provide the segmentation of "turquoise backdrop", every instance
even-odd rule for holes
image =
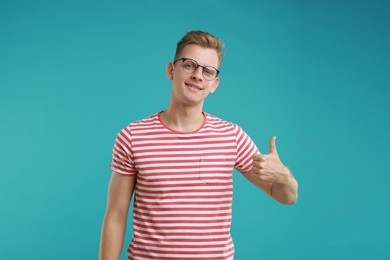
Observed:
[[[43,1],[1,0],[0,9],[0,259],[97,259],[101,225],[105,210],[110,170],[111,149],[117,132],[132,121],[144,118],[167,107],[170,94],[170,82],[165,75],[165,65],[173,59],[176,43],[188,30],[208,30],[226,42],[225,60],[221,68],[221,83],[217,91],[206,100],[204,111],[238,124],[252,137],[263,153],[268,153],[270,137],[276,134],[278,151],[284,163],[290,167],[300,184],[298,203],[292,207],[278,204],[246,181],[239,173],[235,172],[232,233],[236,249],[235,259],[389,259],[390,223],[389,154],[390,140],[390,1],[335,1],[331,0],[307,1],[231,1],[215,0],[193,1],[165,1],[95,0]],[[129,243],[131,235],[130,223],[125,244]],[[126,259],[125,248],[121,259]]]

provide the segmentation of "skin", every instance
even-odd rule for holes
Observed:
[[[102,227],[102,231],[100,245],[99,260],[119,260],[123,245],[126,228],[128,212],[137,177],[133,176],[127,176],[112,172],[111,178],[108,190],[107,208]]]
[[[172,90],[170,102],[168,109],[161,114],[161,118],[164,124],[174,130],[186,132],[197,130],[202,124],[204,119],[202,112],[204,101],[208,95],[216,90],[219,84],[220,80],[218,77],[212,81],[208,81],[203,78],[201,66],[194,73],[190,74],[183,71],[181,67],[181,61],[174,64],[171,62],[166,65],[166,75],[172,82]],[[219,59],[215,50],[194,45],[188,45],[183,50],[180,57],[194,59],[199,65],[208,66],[219,67]]]
[[[253,157],[252,170],[243,174],[247,179],[257,187],[264,191],[274,199],[283,204],[295,204],[298,196],[298,183],[290,171],[281,161],[278,154],[276,146],[276,136],[273,136],[270,141],[269,154],[255,154]]]
[[[166,74],[168,79],[172,81],[172,90],[170,102],[168,108],[160,114],[161,119],[166,126],[177,131],[186,132],[194,131],[202,126],[204,120],[204,116],[202,112],[204,101],[208,95],[216,90],[221,79],[217,78],[212,81],[208,81],[203,78],[201,66],[192,74],[187,73],[182,70],[181,61],[174,64],[171,62],[166,65]],[[103,223],[100,248],[99,260],[118,260],[122,250],[126,228],[127,219],[130,203],[136,183],[136,177],[126,176],[113,172],[111,178],[108,191],[107,209]],[[269,154],[257,154],[253,156],[253,167],[251,171],[244,173],[244,176],[252,183],[278,201],[284,204],[294,204],[297,198],[298,184],[288,168],[284,166],[278,155],[275,142],[276,137],[272,137],[270,143],[270,150]],[[219,68],[219,61],[217,53],[215,50],[194,45],[188,45],[183,50],[180,57],[191,58],[198,62],[199,65],[208,66]]]

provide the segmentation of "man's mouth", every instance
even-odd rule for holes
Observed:
[[[185,83],[186,86],[192,88],[192,89],[203,90],[203,88],[195,84],[189,83]]]

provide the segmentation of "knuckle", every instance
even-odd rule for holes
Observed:
[[[259,168],[264,169],[266,167],[266,163],[263,161],[261,162],[259,162],[258,165]]]
[[[257,161],[261,159],[260,155],[261,156],[260,154],[255,154],[254,156],[253,154],[253,158],[252,156],[253,160]]]
[[[259,179],[262,181],[267,181],[268,178],[264,175],[259,175]]]

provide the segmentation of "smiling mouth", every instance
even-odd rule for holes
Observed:
[[[189,83],[185,83],[186,86],[192,88],[193,89],[202,90],[204,89],[194,84]]]

